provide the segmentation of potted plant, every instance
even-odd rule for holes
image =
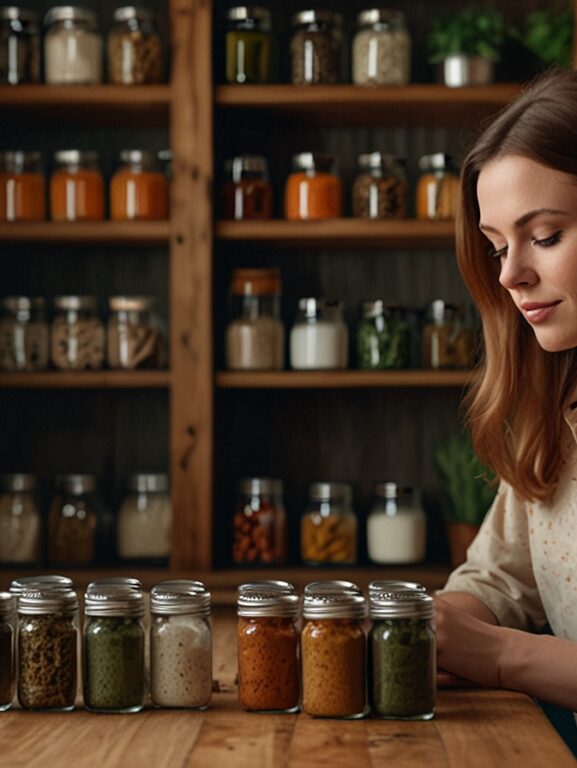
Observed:
[[[567,7],[567,9],[556,15],[551,9],[536,11],[527,15],[522,29],[512,28],[509,33],[513,39],[519,42],[528,49],[542,65],[548,66],[555,65],[565,67],[571,64],[573,40],[573,12],[571,7]]]
[[[493,64],[499,59],[500,51],[505,39],[505,24],[500,12],[492,7],[469,5],[451,14],[439,16],[434,20],[428,35],[429,61],[439,65],[443,81],[447,86],[455,87],[493,82]]]

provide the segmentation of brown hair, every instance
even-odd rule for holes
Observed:
[[[551,168],[573,175],[577,184],[577,72],[570,70],[551,70],[526,87],[518,98],[501,113],[483,133],[465,159],[462,170],[461,204],[457,222],[457,258],[462,275],[478,307],[483,324],[484,352],[476,380],[465,399],[473,442],[480,459],[511,485],[521,498],[547,500],[554,492],[563,458],[561,454],[562,406],[577,375],[577,353],[575,349],[553,353],[543,350],[537,342],[534,334],[499,281],[499,262],[487,256],[487,241],[478,228],[480,214],[477,198],[477,183],[480,171],[486,163],[501,156],[512,155],[524,156]]]

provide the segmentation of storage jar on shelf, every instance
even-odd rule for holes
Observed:
[[[393,482],[375,484],[373,503],[367,519],[367,543],[368,555],[371,561],[380,564],[408,564],[421,562],[425,559],[426,547],[426,516],[417,491],[413,488],[401,486]]]
[[[350,483],[316,482],[310,486],[308,506],[301,519],[301,558],[304,563],[310,565],[333,564],[355,564],[357,559],[357,549],[358,527],[356,515],[352,507],[353,489]]]
[[[127,493],[119,510],[117,530],[117,552],[120,559],[139,560],[165,561],[169,556],[172,513],[169,492],[168,476],[166,474],[138,473],[130,476],[127,486]]]
[[[348,359],[348,330],[343,318],[343,306],[342,302],[313,298],[301,298],[298,303],[298,312],[290,334],[290,363],[292,368],[298,370],[334,370],[346,368]]]
[[[409,328],[404,318],[402,309],[397,306],[386,306],[382,300],[362,302],[362,318],[357,330],[357,360],[359,369],[372,370],[400,369],[409,367]]]
[[[50,212],[52,221],[100,221],[104,219],[105,211],[105,201],[103,177],[99,167],[99,156],[96,151],[88,150],[67,149],[54,152],[54,159],[55,167],[50,180]]]
[[[59,476],[55,493],[50,507],[48,520],[47,555],[49,564],[68,567],[92,565],[96,561],[98,540],[101,534],[99,530],[102,524],[97,494],[96,479],[93,475],[81,474]]]
[[[417,219],[445,220],[451,220],[455,218],[458,204],[459,182],[458,172],[451,156],[443,153],[436,153],[422,156],[419,160],[420,175],[417,183],[416,200]]]
[[[339,82],[341,69],[341,54],[343,34],[342,27],[342,18],[340,14],[325,10],[305,10],[297,13],[291,18],[292,33],[290,43],[291,82],[296,85],[321,84],[331,84]]]
[[[437,369],[469,368],[473,362],[473,330],[465,324],[463,316],[464,308],[448,303],[442,300],[435,300],[430,305],[427,323],[424,327],[422,340],[423,350],[423,367]]]
[[[97,370],[103,368],[105,349],[105,335],[104,326],[97,313],[98,303],[95,296],[56,296],[52,304],[54,312],[51,327],[51,360],[54,367],[60,370],[81,370],[88,369]]]
[[[411,40],[407,29],[404,15],[399,11],[383,8],[374,8],[359,12],[357,19],[357,31],[353,39],[352,48],[352,80],[357,85],[393,85],[406,86],[410,80],[411,50]]]
[[[9,371],[28,371],[43,370],[48,367],[49,359],[49,332],[45,309],[45,300],[40,297],[10,296],[0,300],[0,370]]]
[[[42,157],[39,152],[31,151],[13,150],[9,151],[0,151],[0,221],[12,222],[25,221],[42,221],[46,219],[46,184],[42,166]]]
[[[40,558],[41,532],[41,517],[36,497],[36,478],[33,474],[15,473],[0,475],[0,564],[38,565]]]
[[[113,17],[113,25],[110,29],[107,36],[108,70],[108,80],[112,83],[130,85],[135,85],[163,82],[163,52],[156,17],[152,11],[143,7],[125,6],[115,9]]]
[[[110,182],[110,215],[112,220],[162,220],[168,218],[168,182],[166,176],[161,169],[158,157],[154,152],[138,149],[127,149],[120,152],[119,165]]]
[[[45,81],[49,84],[97,84],[102,82],[102,72],[103,40],[98,28],[98,19],[94,12],[83,7],[67,5],[52,7],[46,14],[44,21],[45,30],[44,39],[44,63]]]
[[[316,220],[342,217],[343,195],[342,182],[334,171],[334,158],[314,152],[304,152],[293,155],[292,162],[293,172],[289,174],[286,182],[284,206],[285,217],[290,220]]]
[[[15,85],[26,83],[40,83],[40,28],[38,15],[34,12],[27,9],[15,6],[0,7],[0,83]]]
[[[12,704],[14,696],[15,684],[15,639],[16,635],[15,628],[15,605],[14,596],[9,592],[1,591],[0,596],[0,712],[8,709]]]
[[[224,219],[245,220],[257,220],[270,219],[272,215],[272,188],[269,180],[268,165],[265,157],[257,155],[240,155],[225,162],[224,168],[226,177],[222,189],[222,214]]]
[[[272,57],[273,49],[271,27],[271,15],[268,9],[257,6],[234,6],[225,11],[224,48],[223,52],[224,62],[224,81],[233,84],[264,84],[272,81],[274,68]]]
[[[107,329],[107,357],[109,368],[131,370],[142,368],[161,368],[163,361],[163,343],[159,320],[155,310],[156,302],[153,297],[137,296],[116,296],[109,299],[110,312]]]
[[[232,557],[234,564],[271,565],[279,565],[284,563],[286,559],[287,542],[286,519],[283,501],[283,483],[278,478],[243,478],[239,483],[237,503],[233,519],[233,540]]]
[[[352,208],[354,217],[371,219],[402,218],[407,217],[407,185],[404,161],[392,155],[379,152],[374,152],[358,156],[358,166],[359,172],[353,183],[352,192]]]

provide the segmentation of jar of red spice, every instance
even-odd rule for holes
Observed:
[[[270,219],[272,215],[272,189],[270,183],[266,158],[259,156],[241,155],[225,162],[225,168],[226,180],[222,189],[222,198],[223,218],[228,219],[242,220],[247,219]]]
[[[303,152],[293,156],[292,163],[293,171],[288,177],[285,189],[285,217],[290,220],[312,220],[336,218],[342,216],[342,182],[334,171],[334,158],[314,152]]]
[[[282,564],[286,557],[286,519],[282,496],[283,492],[283,485],[281,480],[269,478],[244,478],[239,482],[238,500],[233,522],[233,561],[237,564]]]
[[[53,221],[96,221],[104,219],[105,206],[103,177],[99,168],[99,157],[97,151],[88,151],[73,149],[58,151],[54,153],[55,168],[50,181],[50,199],[51,217]]]
[[[111,219],[116,220],[153,220],[166,219],[168,215],[168,183],[165,175],[159,166],[157,157],[155,153],[139,149],[132,149],[120,151],[120,164],[110,183],[110,197]]]
[[[0,221],[40,221],[46,219],[45,193],[45,180],[42,169],[42,158],[40,152],[30,151],[2,151],[0,155]]]

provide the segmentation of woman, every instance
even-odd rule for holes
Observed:
[[[555,70],[536,81],[488,127],[466,159],[462,171],[462,206],[457,228],[458,265],[482,315],[485,351],[477,382],[468,395],[468,420],[478,458],[495,471],[501,482],[497,496],[463,566],[454,571],[437,600],[437,631],[440,668],[483,685],[515,689],[577,712],[577,72]],[[554,635],[538,633],[548,624]]]

